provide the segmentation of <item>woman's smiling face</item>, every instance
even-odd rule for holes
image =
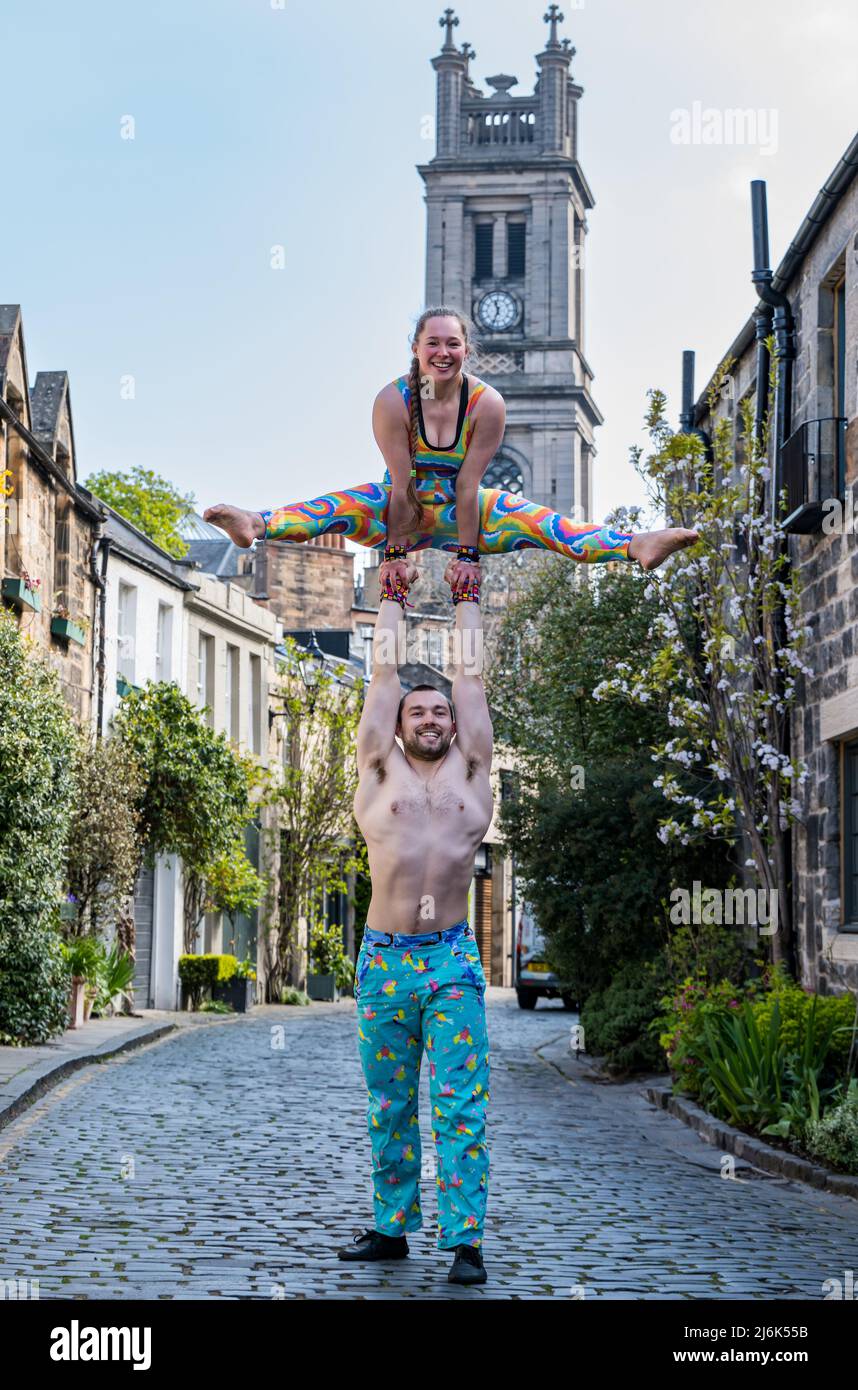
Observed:
[[[419,337],[412,346],[418,359],[420,375],[437,382],[454,381],[461,372],[467,352],[467,342],[458,319],[451,316],[436,316],[427,320]]]

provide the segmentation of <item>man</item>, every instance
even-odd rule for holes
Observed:
[[[457,607],[453,641],[452,702],[428,685],[403,693],[398,672],[398,649],[405,627],[397,606],[405,597],[382,597],[374,635],[372,674],[358,731],[357,748],[359,783],[354,802],[355,817],[367,843],[373,893],[355,976],[360,1056],[368,1090],[367,1120],[372,1149],[375,1225],[338,1252],[344,1260],[401,1258],[409,1254],[406,1233],[422,1226],[420,1198],[421,1144],[417,1112],[420,1069],[425,1048],[428,1060],[438,1203],[437,1248],[455,1252],[448,1279],[457,1283],[484,1283],[487,1277],[481,1251],[488,1184],[489,1152],[485,1138],[485,1116],[489,1093],[489,1064],[485,1009],[485,978],[468,916],[468,896],[476,852],[492,819],[492,728],[482,680],[482,628],[478,584],[455,586],[455,560],[444,572]],[[408,568],[409,586],[418,571]]]

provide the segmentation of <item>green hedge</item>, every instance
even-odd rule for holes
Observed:
[[[69,972],[61,950],[59,903],[65,870],[67,837],[76,791],[74,722],[56,673],[19,630],[15,618],[0,607],[0,1043],[20,1046],[44,1043],[65,1030],[68,1020]]]
[[[204,954],[184,954],[179,957],[178,970],[180,981],[191,998],[193,1008],[198,1010],[204,991],[218,984],[226,983],[235,976],[238,966],[237,957],[229,954],[206,953]]]

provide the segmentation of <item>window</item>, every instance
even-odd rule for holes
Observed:
[[[158,616],[156,655],[156,681],[170,681],[172,672],[172,643],[173,609],[169,604],[159,603]]]
[[[197,702],[201,707],[206,706],[205,718],[207,723],[213,727],[213,672],[214,640],[213,636],[200,632],[198,642],[197,689]]]
[[[842,743],[842,786],[843,806],[841,856],[843,883],[843,924],[846,929],[858,930],[858,739]]]
[[[225,728],[228,736],[232,741],[237,742],[239,738],[239,649],[228,643],[226,652]]]
[[[493,273],[493,240],[494,222],[475,224],[475,266],[474,277],[477,281],[491,278]]]
[[[372,625],[361,625],[360,630],[360,634],[363,644],[364,673],[365,679],[370,679],[372,674],[372,650],[374,629]]]
[[[845,327],[845,279],[841,279],[833,290],[834,312],[834,413],[837,417],[845,417],[846,342]]]
[[[135,684],[136,607],[137,591],[135,587],[120,581],[118,599],[117,643],[117,672],[130,685]]]
[[[68,494],[62,493],[57,496],[55,519],[54,582],[54,593],[52,606],[59,605],[69,606],[70,600],[69,584],[70,580],[70,518],[71,502]]]
[[[523,278],[525,274],[525,248],[526,226],[524,222],[507,222],[507,277],[512,278]]]
[[[261,658],[257,655],[250,655],[250,662],[249,703],[248,708],[248,734],[247,743],[250,751],[256,753],[261,752],[260,731],[261,703]]]
[[[491,462],[483,478],[482,486],[488,488],[498,488],[513,493],[522,494],[524,485],[521,470],[513,460],[500,452]]]

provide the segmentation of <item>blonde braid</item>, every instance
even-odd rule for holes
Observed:
[[[410,460],[411,474],[408,481],[407,496],[412,508],[411,524],[418,534],[422,531],[424,523],[423,508],[419,500],[414,473],[419,440],[418,393],[420,389],[419,358],[413,354],[409,376],[410,398]]]

